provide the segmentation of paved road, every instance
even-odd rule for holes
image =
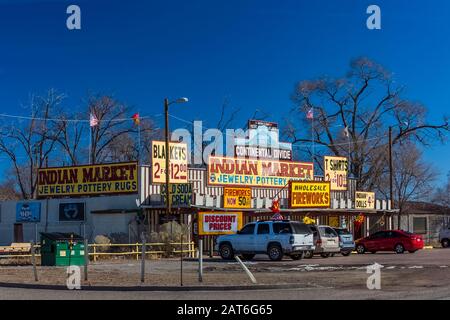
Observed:
[[[213,292],[209,291],[173,292],[162,291],[158,292],[128,291],[93,291],[89,290],[75,291],[59,291],[15,288],[0,288],[0,300],[7,299],[134,299],[167,299],[171,300],[200,299],[240,300],[253,299],[392,299],[450,299],[450,249],[422,250],[414,254],[377,254],[353,255],[349,257],[338,256],[326,259],[319,258],[297,261],[287,259],[280,262],[272,262],[263,256],[259,256],[247,264],[255,273],[256,278],[273,277],[277,279],[293,279],[298,284],[306,284],[302,289],[235,291]],[[224,262],[218,259],[205,259],[205,276],[220,275],[225,278],[243,274],[237,263]],[[91,265],[91,269],[114,273],[126,271],[128,275],[134,277],[139,265],[134,260],[126,263],[107,263]],[[384,266],[382,270],[382,290],[367,290],[366,285],[367,275],[365,267],[376,262]],[[179,263],[175,260],[150,261],[146,266],[156,275],[162,277],[176,274]],[[195,275],[196,261],[186,261],[184,266],[187,274]],[[0,268],[0,277],[3,270],[10,272],[12,267],[4,269]]]

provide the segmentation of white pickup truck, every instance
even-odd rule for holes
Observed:
[[[284,255],[288,255],[294,260],[298,260],[302,258],[304,253],[315,249],[313,238],[313,234],[306,224],[294,221],[284,220],[260,221],[247,224],[236,234],[219,236],[216,241],[216,249],[224,260],[233,259],[235,254],[241,255],[244,259],[249,260],[253,258],[256,254],[267,254],[271,260],[276,261],[281,260]]]
[[[442,245],[442,247],[447,248],[449,247],[450,241],[450,225],[449,227],[443,228],[440,232],[439,236],[439,240]]]

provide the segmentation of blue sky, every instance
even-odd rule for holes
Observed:
[[[31,93],[41,93],[50,88],[55,88],[68,95],[67,108],[79,107],[88,91],[113,93],[120,99],[137,107],[142,115],[161,114],[163,97],[189,96],[190,104],[173,107],[172,114],[187,120],[203,119],[205,126],[213,126],[219,117],[214,112],[227,98],[232,107],[240,107],[243,111],[237,124],[242,124],[258,109],[271,115],[271,120],[280,121],[292,106],[290,96],[297,81],[322,75],[340,76],[347,70],[349,61],[357,56],[369,56],[395,73],[396,82],[406,86],[406,97],[429,106],[429,121],[439,121],[444,114],[449,114],[450,28],[448,21],[450,2],[446,0],[422,1],[391,0],[387,1],[341,0],[304,1],[300,0],[257,1],[251,0],[131,1],[40,1],[24,0],[0,1],[0,113],[20,114],[24,112],[20,107]],[[450,149],[448,145],[434,147],[425,151],[426,159],[434,164],[444,177],[449,170]],[[66,6],[77,3],[82,9],[82,31],[70,31],[66,29]],[[366,8],[371,4],[380,5],[382,12],[382,31],[369,31],[366,27]],[[172,118],[172,127],[186,125]]]

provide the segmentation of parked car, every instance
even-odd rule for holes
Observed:
[[[340,251],[343,256],[349,256],[354,249],[355,251],[355,243],[353,237],[353,236],[347,229],[343,228],[333,228],[339,236],[340,243],[339,241],[340,249]]]
[[[236,234],[219,236],[216,241],[216,249],[222,258],[226,260],[232,259],[236,254],[240,254],[246,260],[252,259],[257,254],[267,254],[271,260],[276,261],[281,260],[284,255],[288,255],[294,260],[300,260],[303,256],[304,252],[314,249],[313,240],[313,234],[305,224],[295,221],[284,220],[280,221],[260,221],[247,224]]]
[[[388,231],[379,231],[367,237],[356,240],[356,251],[360,254],[367,252],[375,253],[379,251],[394,251],[400,255],[406,251],[413,253],[423,248],[424,244],[421,236],[416,234],[401,230],[390,230]]]
[[[442,229],[439,234],[439,240],[443,248],[448,248],[450,243],[450,226],[446,228],[444,228]]]
[[[332,256],[336,253],[340,253],[339,237],[336,231],[332,227],[323,225],[315,226],[317,225],[308,225],[314,236],[314,247],[316,248],[305,253],[304,258],[312,258],[315,254],[319,254],[325,258]]]

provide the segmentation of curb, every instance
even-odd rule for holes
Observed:
[[[72,291],[133,291],[137,292],[154,291],[248,291],[259,290],[282,289],[307,289],[318,288],[318,287],[305,284],[260,285],[234,286],[155,286],[100,286],[81,286],[81,290],[71,290],[62,285],[29,284],[13,283],[0,283],[0,288],[11,288],[28,289],[49,290]]]

